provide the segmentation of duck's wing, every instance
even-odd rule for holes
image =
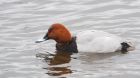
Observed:
[[[121,45],[121,43],[120,45],[122,39],[121,38],[117,36],[103,31],[91,30],[86,30],[88,31],[83,31],[78,33],[77,36],[77,41],[78,49],[79,51],[90,52],[113,52],[119,49],[120,49]]]

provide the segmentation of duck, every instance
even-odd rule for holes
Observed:
[[[123,38],[114,34],[113,34],[106,32],[98,30],[86,30],[77,32],[75,35],[72,35],[72,34],[65,25],[59,23],[55,23],[51,25],[44,37],[42,37],[42,39],[37,40],[36,43],[45,42],[43,41],[51,40],[55,40],[56,44],[56,50],[60,52],[60,51],[67,52],[77,53],[80,52],[89,52],[100,53],[117,52],[119,51],[123,53],[127,53],[129,51],[133,51],[135,48],[134,42],[128,39]]]

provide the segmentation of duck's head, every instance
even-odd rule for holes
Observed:
[[[36,41],[36,43],[42,42],[48,40],[52,39],[53,40],[54,40],[58,43],[65,43],[70,42],[72,38],[70,33],[68,29],[63,25],[58,23],[54,23],[56,24],[52,24],[50,28],[49,28],[47,33],[46,34],[43,38],[43,39]]]

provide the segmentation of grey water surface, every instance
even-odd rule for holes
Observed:
[[[140,78],[140,48],[139,44],[140,34],[140,0],[0,0],[0,78]],[[116,53],[90,53],[86,52],[70,55],[72,54],[66,53],[59,53],[52,55],[48,54],[48,52],[55,52],[55,41],[47,41],[43,43],[37,44],[35,42],[38,38],[43,37],[50,25],[57,22],[64,24],[68,27],[71,32],[74,32],[80,30],[85,30],[92,29],[101,30],[125,37],[130,37],[136,39],[137,43],[136,50],[130,52],[126,54]]]

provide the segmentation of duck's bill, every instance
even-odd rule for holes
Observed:
[[[43,42],[49,39],[48,34],[47,33],[43,38],[37,40],[35,43],[38,43]]]
[[[40,43],[46,41],[46,39],[42,39],[44,38],[40,39],[38,39],[38,40],[34,42],[36,43]]]

